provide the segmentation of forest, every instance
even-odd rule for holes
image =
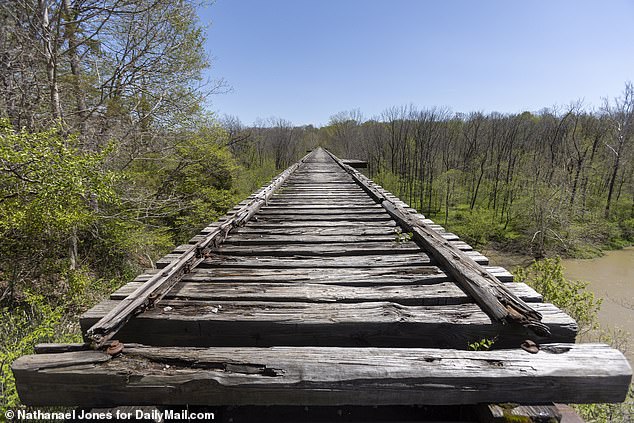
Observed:
[[[481,113],[457,114],[437,108],[419,110],[413,106],[388,108],[376,119],[361,121],[359,112],[346,112],[335,115],[324,131],[324,142],[341,155],[367,159],[372,177],[426,215],[455,231],[475,245],[493,243],[498,249],[514,251],[540,258],[554,254],[582,257],[596,254],[600,248],[617,248],[631,243],[634,233],[634,194],[632,156],[632,142],[634,118],[634,86],[628,81],[621,96],[605,100],[602,109],[587,112],[578,102],[566,107],[517,114]]]
[[[482,113],[459,114],[446,109],[409,106],[387,107],[381,115],[367,119],[357,110],[335,113],[326,126],[296,126],[282,118],[270,118],[245,127],[236,116],[217,116],[207,111],[208,100],[227,90],[222,80],[206,80],[204,71],[212,64],[204,50],[205,32],[197,17],[195,2],[179,0],[7,0],[0,3],[0,309],[0,410],[18,403],[10,369],[11,362],[43,341],[69,342],[81,340],[76,316],[211,222],[315,146],[321,145],[342,158],[367,160],[369,176],[426,215],[477,246],[486,245],[539,258],[560,255],[584,257],[599,254],[601,249],[629,246],[634,239],[634,85],[626,81],[623,92],[607,98],[601,108],[589,110],[580,103],[518,114]]]

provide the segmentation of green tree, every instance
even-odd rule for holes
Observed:
[[[0,247],[3,257],[1,274],[6,286],[0,299],[13,299],[17,281],[24,281],[26,276],[35,276],[42,268],[33,264],[47,262],[59,271],[68,266],[71,259],[77,232],[87,230],[96,222],[99,215],[90,202],[113,203],[118,199],[113,187],[116,177],[114,173],[104,170],[104,163],[111,148],[94,154],[81,150],[76,136],[63,136],[59,127],[47,131],[32,133],[25,130],[16,131],[5,118],[0,121],[0,222]],[[45,261],[33,258],[46,257]]]
[[[527,269],[519,268],[514,272],[518,281],[525,282],[543,295],[544,301],[552,303],[564,310],[577,322],[581,330],[589,330],[598,328],[597,316],[602,300],[596,298],[594,294],[587,289],[588,283],[566,279],[563,273],[563,268],[560,257],[533,262]]]

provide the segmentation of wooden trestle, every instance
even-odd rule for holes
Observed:
[[[489,266],[488,259],[369,180],[369,186],[422,225],[435,230],[449,245],[482,266],[480,273],[497,276],[510,296],[524,300],[550,331],[549,337],[524,325],[497,319],[479,306],[438,257],[396,224],[394,219],[344,165],[320,148],[308,155],[245,225],[232,228],[224,241],[208,244],[193,269],[186,269],[161,300],[142,310],[111,336],[125,345],[116,355],[86,346],[41,346],[46,353],[19,358],[13,367],[21,400],[30,405],[106,406],[175,404],[215,405],[441,405],[509,402],[529,404],[555,402],[619,402],[625,398],[632,372],[623,354],[604,345],[575,343],[577,323],[554,305],[543,303],[541,295],[523,283],[515,283],[506,269]],[[232,213],[156,263],[157,267],[119,289],[80,318],[85,334],[120,302],[172,264],[232,217]],[[468,344],[485,339],[494,340],[493,351],[468,351]],[[540,345],[535,355],[519,347],[528,339]],[[258,193],[235,208],[234,212],[256,197]]]

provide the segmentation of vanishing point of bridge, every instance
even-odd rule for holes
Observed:
[[[516,283],[505,269],[490,266],[486,257],[424,217],[325,150],[318,148],[191,240],[157,262],[157,268],[137,277],[86,313],[80,321],[86,344],[38,346],[36,355],[23,357],[13,364],[20,396],[24,404],[111,407],[126,405],[231,405],[326,406],[431,405],[456,406],[491,403],[546,404],[554,402],[615,402],[624,400],[631,378],[631,369],[621,353],[602,344],[575,344],[576,322],[523,283]],[[484,339],[495,340],[492,351],[469,351],[467,345]]]

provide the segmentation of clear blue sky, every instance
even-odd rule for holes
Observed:
[[[563,106],[579,98],[590,108],[599,106],[603,97],[619,95],[626,80],[634,80],[634,0],[553,0],[523,1],[501,0],[435,0],[217,0],[213,5],[200,10],[201,22],[207,26],[207,49],[213,60],[209,77],[225,79],[232,89],[231,93],[212,96],[210,108],[218,113],[238,116],[246,125],[258,118],[282,117],[296,124],[325,124],[336,112],[359,108],[367,119],[391,106],[412,104],[420,107],[445,106],[456,112],[483,111],[517,112],[526,110],[533,111],[556,105]]]

